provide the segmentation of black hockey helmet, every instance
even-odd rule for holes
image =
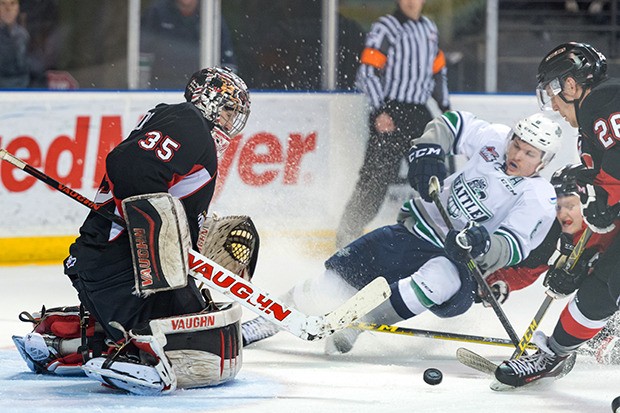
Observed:
[[[543,108],[548,105],[549,97],[559,94],[562,90],[564,80],[569,76],[575,79],[578,84],[584,87],[592,87],[605,78],[607,69],[606,57],[591,45],[584,43],[569,42],[560,45],[555,48],[544,57],[539,65],[537,75],[537,93],[541,107]]]
[[[575,195],[580,197],[580,189],[577,183],[577,173],[584,168],[582,164],[568,164],[554,172],[550,181],[555,190],[557,197]]]
[[[245,82],[230,69],[226,67],[213,67],[203,69],[193,74],[186,87],[184,95],[187,102],[191,102],[202,112],[206,119],[221,127],[224,132],[232,137],[239,133],[244,128],[250,113],[250,96]],[[221,117],[223,109],[231,110],[233,114],[225,117]]]

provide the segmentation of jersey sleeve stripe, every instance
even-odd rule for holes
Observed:
[[[214,177],[204,167],[191,174],[185,176],[170,187],[168,191],[174,197],[181,199],[188,197],[210,183],[210,182]]]
[[[503,237],[508,242],[510,249],[510,259],[506,266],[511,266],[516,264],[522,261],[525,257],[521,246],[517,236],[513,234],[510,230],[504,227],[499,227],[494,233]]]
[[[445,248],[442,239],[434,228],[425,219],[418,209],[413,200],[408,200],[400,209],[411,218],[410,221],[411,227],[407,229],[412,232],[420,238],[430,243],[439,248]]]

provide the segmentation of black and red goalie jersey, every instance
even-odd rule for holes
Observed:
[[[121,217],[121,201],[128,197],[148,193],[167,192],[181,200],[185,209],[194,246],[198,235],[200,213],[208,209],[214,193],[217,171],[217,152],[210,132],[214,126],[191,102],[176,104],[160,104],[149,111],[129,136],[109,153],[106,159],[106,172],[94,201],[101,207]],[[80,229],[80,235],[70,247],[70,255],[65,261],[65,272],[69,275],[100,266],[131,259],[127,232],[122,227],[91,211]]]

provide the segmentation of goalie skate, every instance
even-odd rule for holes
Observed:
[[[30,370],[35,373],[43,373],[46,369],[44,365],[38,361],[34,360],[26,350],[25,346],[24,337],[20,336],[13,335],[12,339],[20,355],[27,365]]]
[[[12,336],[12,339],[19,353],[29,369],[33,372],[39,374],[56,374],[65,376],[84,375],[79,363],[69,363],[58,356],[57,348],[58,342],[54,342],[51,338],[37,333],[30,333],[25,336]]]
[[[113,362],[107,367],[103,367],[107,359],[100,357],[89,361],[81,367],[88,377],[92,378],[112,388],[129,392],[133,394],[146,395],[154,395],[161,394],[164,390],[166,386],[157,370],[153,367],[138,363],[132,362],[128,359],[124,360],[121,359]]]

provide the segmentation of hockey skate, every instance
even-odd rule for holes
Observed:
[[[492,389],[499,390],[524,386],[542,379],[552,378],[557,379],[562,377],[572,370],[575,362],[576,353],[564,356],[558,356],[548,347],[547,338],[541,331],[535,331],[532,341],[539,348],[534,354],[520,357],[521,358],[505,361],[496,368],[495,375],[498,383],[494,383],[495,387],[492,384]]]
[[[111,359],[100,357],[89,360],[82,368],[87,376],[101,382],[109,387],[135,394],[144,395],[154,395],[162,393],[168,384],[162,377],[155,367],[144,364],[136,357],[132,358],[124,355]]]
[[[362,330],[358,330],[350,328],[348,328],[337,332],[326,338],[325,347],[325,354],[330,355],[334,355],[343,354],[347,353],[351,351],[359,335],[361,334]]]
[[[265,339],[271,337],[281,331],[275,324],[261,316],[245,322],[241,324],[243,343],[244,347],[248,345]]]
[[[24,336],[12,336],[12,339],[19,353],[31,371],[35,373],[44,373],[48,372],[46,364],[53,359],[52,352],[54,350],[49,349],[43,337],[37,333],[31,333]],[[33,355],[30,354],[30,349],[33,348]],[[28,349],[25,347],[28,341]]]

